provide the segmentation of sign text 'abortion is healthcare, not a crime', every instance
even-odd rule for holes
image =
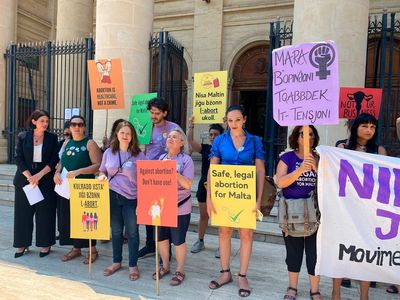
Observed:
[[[338,124],[338,108],[339,92],[338,69],[338,55],[336,46],[333,41],[325,41],[327,42],[309,43],[283,47],[273,50],[272,56],[273,82],[273,113],[274,119],[280,126],[313,125],[319,125]]]

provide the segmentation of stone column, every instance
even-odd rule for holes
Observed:
[[[16,31],[17,9],[17,1],[13,0],[4,0],[0,2],[0,55],[1,53],[0,62],[0,111],[3,112],[2,116],[0,119],[0,131],[3,131],[5,128],[5,121],[8,116],[5,115],[6,109],[6,61],[3,55],[6,51],[8,46],[12,41],[16,43]],[[4,163],[7,162],[7,139],[0,135],[0,163]]]
[[[57,5],[57,28],[56,37],[57,41],[71,41],[77,39],[88,37],[92,33],[93,29],[93,0],[58,0]]]
[[[213,0],[208,3],[205,1],[195,1],[193,36],[193,57],[192,68],[193,74],[190,74],[189,79],[195,72],[219,71],[222,66],[221,60],[222,44],[223,14],[223,0]],[[196,126],[195,137],[198,138],[200,133],[208,131],[208,125],[200,124]],[[189,111],[193,106],[193,88],[188,96],[188,117],[192,115],[192,110]]]
[[[294,7],[294,11],[293,44],[308,42],[314,42],[326,40],[331,40],[335,41],[338,48],[339,66],[339,83],[340,87],[364,87],[368,30],[369,0],[326,0],[322,1],[316,0],[295,0]],[[348,134],[344,125],[345,120],[341,120],[340,124],[336,126],[318,126],[319,135],[321,136],[320,144],[333,145],[337,140],[347,138]]]
[[[119,118],[129,118],[130,106],[132,95],[148,92],[149,68],[149,52],[148,45],[152,29],[154,0],[116,0],[112,1],[106,0],[97,0],[96,13],[96,59],[109,58],[120,58],[122,62],[123,75],[125,99],[125,109],[113,110],[109,110],[108,117],[108,136],[112,123]],[[101,141],[105,131],[105,120],[106,114],[105,110],[94,110],[93,137],[97,142]]]

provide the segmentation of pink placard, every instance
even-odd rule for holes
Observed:
[[[339,120],[338,108],[339,94],[338,65],[338,54],[336,44],[332,41],[308,43],[284,47],[273,50],[272,54],[273,107],[273,116],[275,121],[282,126],[311,125],[319,125],[338,124]]]

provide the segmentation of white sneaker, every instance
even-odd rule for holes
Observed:
[[[204,248],[205,250],[204,241],[197,240],[194,245],[193,245],[191,249],[191,253],[197,253],[203,250]]]

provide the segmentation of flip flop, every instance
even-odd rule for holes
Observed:
[[[396,285],[390,285],[386,290],[387,293],[394,294],[398,294],[399,292],[399,290]]]

